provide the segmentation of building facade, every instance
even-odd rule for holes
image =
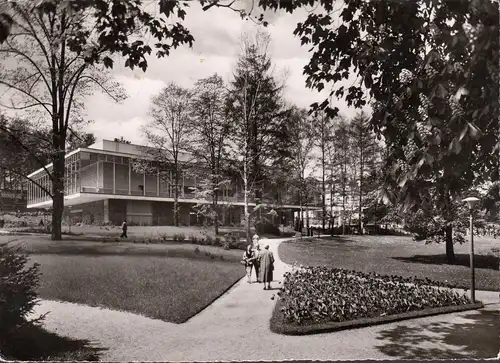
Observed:
[[[22,212],[26,211],[27,205],[27,191],[24,184],[24,180],[18,175],[10,173],[8,170],[0,169],[0,212]]]
[[[70,218],[72,223],[81,222],[87,224],[120,224],[125,221],[132,225],[173,225],[174,186],[156,173],[137,173],[132,166],[133,160],[147,158],[146,147],[138,145],[103,140],[85,148],[80,148],[67,154],[65,158],[65,212]],[[185,175],[180,181],[179,212],[179,221],[181,225],[194,225],[202,223],[194,206],[212,201],[197,199],[195,191],[197,184],[196,178]],[[222,207],[221,224],[226,225],[240,225],[244,215],[243,192],[236,182],[223,187],[219,195],[219,203]],[[45,191],[34,183],[28,183],[27,190],[27,208],[50,208],[53,200]],[[278,212],[280,222],[286,224],[293,220],[293,212],[300,208],[295,205],[277,204],[269,199],[262,204]],[[28,176],[48,190],[51,188],[51,182],[46,170],[51,171],[53,166],[51,164],[32,173]],[[182,154],[180,158],[182,162],[189,162],[189,154]]]

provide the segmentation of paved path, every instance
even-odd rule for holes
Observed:
[[[278,290],[264,291],[262,284],[248,284],[244,277],[239,283],[202,312],[185,323],[178,325],[133,314],[62,302],[44,301],[36,308],[36,313],[51,312],[46,318],[45,326],[48,330],[77,339],[87,339],[107,349],[102,355],[102,360],[153,361],[272,360],[297,359],[338,359],[342,360],[408,358],[432,359],[449,358],[479,358],[494,357],[499,353],[492,348],[498,340],[498,334],[494,335],[495,321],[498,317],[498,293],[477,292],[477,298],[490,303],[485,310],[442,315],[383,325],[324,334],[295,337],[275,334],[269,331],[269,322],[276,300],[270,299]],[[284,272],[291,268],[280,262],[276,248],[282,240],[268,240],[261,243],[269,243],[276,259],[275,279],[281,281]],[[471,333],[478,342],[471,344],[468,340]],[[487,339],[496,339],[485,346]],[[274,287],[280,286],[275,282]]]

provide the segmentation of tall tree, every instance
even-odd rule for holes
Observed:
[[[393,202],[402,205],[405,210],[417,210],[423,199],[431,199],[441,207],[439,212],[444,221],[441,232],[446,235],[446,250],[449,261],[453,260],[453,217],[451,205],[473,186],[488,180],[495,182],[499,179],[499,151],[498,102],[490,102],[498,99],[499,68],[499,47],[498,36],[499,18],[498,3],[487,0],[424,0],[408,2],[347,0],[343,2],[338,21],[333,21],[334,3],[328,0],[302,0],[284,3],[273,0],[259,0],[260,5],[273,9],[284,8],[290,12],[307,4],[321,4],[326,12],[311,12],[305,21],[298,24],[295,33],[312,51],[310,62],[304,69],[309,87],[318,90],[332,84],[331,95],[343,98],[351,105],[362,108],[367,102],[367,93],[375,107],[371,123],[377,133],[383,135],[390,148],[391,156],[385,169],[392,172],[386,178],[387,190],[392,189]],[[359,80],[347,89],[342,81],[354,74]],[[313,107],[326,108],[332,115],[338,110],[327,107],[330,102],[326,101]]]
[[[227,96],[227,88],[222,78],[216,74],[209,77],[201,79],[196,82],[191,103],[193,117],[190,126],[192,133],[192,138],[188,148],[195,158],[207,167],[208,173],[203,168],[196,174],[198,182],[197,187],[204,190],[200,191],[211,200],[211,207],[207,212],[212,218],[216,236],[219,229],[219,199],[221,195],[222,188],[228,185],[229,180],[226,176],[228,147],[232,125],[232,121],[229,115],[226,102]],[[208,206],[204,204],[202,208]]]
[[[192,116],[190,105],[192,93],[188,90],[174,83],[170,83],[152,98],[149,112],[151,120],[143,130],[149,147],[146,151],[154,162],[148,162],[142,163],[138,161],[135,164],[135,170],[156,175],[157,171],[161,179],[172,187],[174,200],[173,217],[175,226],[179,226],[179,197],[181,193],[180,186],[183,175],[191,160],[186,159],[185,154],[189,142],[191,142],[190,131]]]
[[[327,215],[326,208],[326,188],[328,176],[328,159],[329,149],[331,148],[333,140],[333,134],[334,120],[328,116],[325,112],[320,112],[315,114],[315,121],[312,125],[312,129],[314,133],[315,146],[319,149],[319,165],[321,169],[321,173],[322,183],[321,187],[322,191],[322,229],[324,232]]]
[[[79,131],[69,130],[70,132],[67,139],[67,144],[66,151],[69,152],[75,150],[79,148],[85,148],[95,143],[96,139],[93,133],[77,132]]]
[[[350,189],[352,178],[352,149],[352,140],[350,136],[349,124],[346,119],[339,118],[335,126],[333,139],[334,147],[336,151],[336,157],[334,162],[334,166],[338,171],[335,183],[339,186],[338,190],[341,198],[342,208],[340,215],[340,222],[342,226],[342,234],[346,234],[346,225],[347,209],[353,202],[348,200],[348,196],[351,191]]]
[[[127,144],[131,144],[132,143],[128,140],[127,140],[122,136],[119,138],[114,138],[113,142],[114,141],[115,142]]]
[[[288,133],[289,129],[286,125],[289,110],[285,106],[282,95],[284,86],[279,85],[273,74],[272,63],[268,53],[268,48],[270,41],[270,36],[259,31],[254,39],[247,36],[243,39],[242,52],[239,56],[234,74],[234,79],[231,83],[228,101],[230,113],[234,121],[234,125],[232,133],[234,159],[239,159],[243,165],[239,168],[243,179],[245,198],[245,217],[248,242],[250,239],[250,212],[248,206],[250,190],[254,192],[254,199],[258,206],[255,210],[259,211],[262,198],[265,173],[287,156],[290,143]]]
[[[379,146],[376,140],[376,136],[373,132],[370,125],[370,119],[365,113],[361,112],[354,117],[350,124],[350,136],[352,137],[354,157],[353,161],[357,168],[357,180],[358,188],[357,192],[358,200],[358,223],[359,233],[363,234],[363,219],[364,197],[370,190],[369,185],[365,184],[365,178],[373,172],[375,167],[378,166],[379,156]]]
[[[311,200],[311,184],[309,181],[314,164],[313,148],[315,141],[314,127],[313,126],[315,119],[308,114],[307,110],[294,108],[290,119],[292,123],[291,131],[292,135],[291,141],[293,146],[291,147],[292,173],[297,184],[298,197],[300,208],[300,218],[302,225],[304,225],[303,216],[303,211],[305,206],[306,220],[305,226],[309,229],[309,204]]]
[[[9,96],[14,95],[9,106],[19,109],[35,109],[46,113],[51,122],[53,168],[46,170],[51,180],[53,205],[52,239],[61,240],[61,220],[64,203],[64,155],[68,126],[81,118],[78,112],[83,108],[82,98],[91,94],[95,86],[117,100],[123,98],[122,90],[113,85],[98,64],[113,67],[113,55],[121,55],[125,60],[125,66],[130,68],[139,67],[146,71],[147,65],[146,55],[151,53],[152,48],[136,37],[150,34],[156,41],[154,45],[158,57],[166,56],[181,44],[192,44],[193,38],[180,23],[169,24],[167,18],[175,15],[182,20],[185,16],[186,3],[159,1],[160,15],[154,16],[144,10],[143,2],[139,0],[97,0],[93,1],[77,0],[43,0],[35,2],[22,2],[8,1],[0,4],[0,52],[2,59],[0,73],[1,84],[10,89]],[[15,59],[15,63],[4,61]]]
[[[49,3],[33,12],[29,2],[21,3],[9,2],[8,10],[13,20],[12,28],[9,36],[0,47],[0,84],[6,87],[9,92],[2,97],[2,106],[20,112],[28,110],[41,119],[43,114],[50,120],[51,130],[51,160],[53,165],[51,169],[45,168],[51,182],[51,194],[53,201],[53,218],[52,239],[61,239],[61,221],[64,203],[64,158],[68,128],[82,120],[83,101],[98,88],[118,102],[125,97],[122,89],[98,66],[92,66],[86,63],[83,56],[71,51],[70,45],[78,41],[77,37],[85,32],[90,33],[89,25],[84,20],[87,15],[72,8]]]

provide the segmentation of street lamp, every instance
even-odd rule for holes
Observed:
[[[72,205],[68,206],[68,234],[71,235],[71,212],[72,206],[70,206]]]
[[[470,214],[470,259],[471,281],[471,299],[472,303],[475,303],[475,283],[474,260],[474,251],[473,228],[473,209],[476,204],[481,200],[475,197],[469,197],[462,200],[466,202],[469,208]]]

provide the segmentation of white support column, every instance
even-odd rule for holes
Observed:
[[[146,173],[143,173],[143,194],[145,197],[146,193]]]
[[[99,192],[99,160],[97,160],[96,165],[96,169],[97,171],[96,176],[97,174],[96,181],[96,192]]]
[[[160,194],[160,183],[159,170],[157,167],[157,195],[159,198]]]
[[[184,173],[182,176],[182,182],[181,193],[183,199],[185,197],[184,190]]]
[[[116,164],[114,160],[113,163],[113,194],[116,194]]]
[[[129,167],[128,180],[128,194],[131,195],[131,166],[130,162],[131,162],[129,159],[129,165],[128,163]]]
[[[78,187],[77,177],[79,173],[79,165],[77,160],[74,165],[74,175],[72,176],[74,185],[74,189],[75,193],[79,193],[80,191]]]

